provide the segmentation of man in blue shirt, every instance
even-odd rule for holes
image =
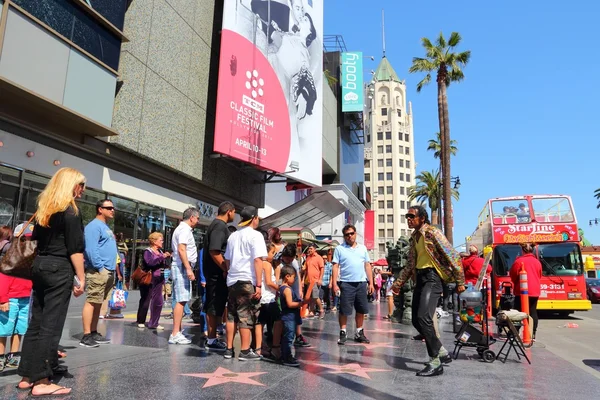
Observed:
[[[353,341],[360,343],[371,343],[364,335],[363,328],[364,315],[368,313],[368,306],[367,291],[370,295],[374,291],[372,270],[367,249],[364,245],[356,243],[356,229],[354,225],[348,223],[342,230],[345,243],[336,247],[333,257],[333,285],[335,294],[340,293],[339,314],[340,333],[338,344],[343,346],[347,340],[346,324],[348,316],[352,316],[353,308],[356,312],[355,320],[357,329]]]
[[[110,199],[97,201],[96,208],[96,218],[89,223],[84,229],[85,245],[85,254],[84,252],[86,279],[86,302],[84,306],[82,316],[84,334],[79,346],[86,347],[97,347],[101,344],[110,344],[109,340],[96,331],[102,304],[108,297],[114,283],[114,277],[117,259],[117,247],[115,237],[107,222],[114,219],[115,207]]]

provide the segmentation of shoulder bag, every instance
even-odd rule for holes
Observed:
[[[2,258],[0,262],[0,272],[8,276],[16,277],[20,278],[31,279],[33,262],[37,254],[37,241],[29,240],[21,235],[34,219],[35,217],[35,213],[23,227],[20,233],[11,240],[11,245]]]

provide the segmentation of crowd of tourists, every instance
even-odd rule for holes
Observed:
[[[167,292],[172,296],[172,329],[167,343],[175,345],[191,344],[181,327],[184,316],[191,313],[188,303],[200,295],[203,305],[201,312],[205,320],[205,348],[242,361],[262,360],[292,366],[299,365],[292,348],[311,346],[302,334],[303,318],[324,318],[326,312],[337,312],[340,331],[337,343],[342,346],[350,339],[359,343],[370,343],[363,329],[369,301],[379,302],[381,294],[388,299],[388,319],[393,312],[393,298],[410,278],[415,280],[411,320],[419,334],[415,337],[424,340],[430,359],[417,376],[442,375],[444,365],[452,360],[441,342],[434,321],[434,315],[446,283],[453,282],[458,293],[465,291],[465,281],[472,282],[483,266],[477,248],[471,247],[469,255],[461,259],[439,230],[430,225],[426,208],[413,205],[405,216],[413,231],[407,265],[396,280],[389,271],[372,267],[366,247],[358,242],[356,227],[350,223],[343,228],[344,242],[331,251],[320,252],[313,243],[304,248],[296,244],[285,244],[277,227],[268,230],[267,238],[260,232],[258,210],[251,206],[241,209],[239,222],[234,228],[235,206],[227,201],[219,205],[218,214],[208,228],[202,248],[198,251],[193,231],[200,218],[199,210],[192,207],[183,212],[182,220],[172,234],[171,249],[163,249],[164,237],[159,231],[149,235],[149,245],[132,277],[141,290],[136,323],[139,328],[163,330],[159,322]],[[38,242],[30,280],[0,275],[0,368],[16,368],[22,379],[17,388],[31,391],[32,396],[69,394],[71,389],[54,384],[52,379],[68,372],[57,360],[65,355],[59,345],[71,296],[87,295],[82,314],[82,347],[93,348],[111,342],[97,331],[105,303],[117,281],[124,280],[124,261],[128,250],[121,237],[115,236],[109,226],[115,215],[115,206],[109,198],[96,203],[96,217],[84,227],[76,201],[85,190],[86,178],[74,168],[61,168],[51,179],[38,198],[37,210],[30,222],[17,227],[14,233]],[[531,253],[531,245],[523,244],[523,255],[517,261],[526,266],[534,281],[541,269]],[[10,248],[13,232],[9,227],[0,227],[0,251],[3,255]],[[354,314],[354,332],[348,334],[348,319]],[[238,353],[232,343],[239,332],[241,345]],[[536,324],[535,305],[538,297],[529,296]],[[199,279],[196,294],[191,284]],[[9,337],[11,342],[9,353],[5,350]],[[164,291],[167,279],[171,290]],[[217,336],[224,331],[225,341]]]

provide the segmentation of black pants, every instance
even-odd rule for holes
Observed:
[[[538,297],[532,297],[528,297],[529,301],[529,314],[533,320],[533,335],[535,336],[538,326],[538,316],[537,309]],[[520,296],[515,296],[515,309],[522,311],[521,305],[521,301]]]
[[[419,333],[424,336],[429,357],[437,357],[442,344],[436,334],[433,322],[433,317],[439,300],[443,290],[441,279],[433,267],[421,270],[417,270],[417,283],[413,294],[412,311],[412,323]]]
[[[320,288],[322,288],[323,294],[323,299],[324,303],[323,307],[326,309],[331,309],[331,290],[328,285],[324,285]]]
[[[57,351],[65,321],[73,287],[74,273],[73,268],[69,260],[65,258],[48,256],[38,256],[34,261],[32,272],[33,294],[33,299],[30,324],[24,338],[21,360],[18,370],[20,376],[28,378],[32,383],[52,376],[52,368],[58,365],[58,358]]]

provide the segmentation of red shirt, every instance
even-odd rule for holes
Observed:
[[[542,266],[540,262],[533,254],[530,253],[517,257],[510,270],[510,275],[514,288],[515,295],[520,295],[520,288],[519,273],[521,269],[521,265],[523,264],[527,273],[528,293],[529,297],[539,297],[541,292],[540,285],[542,274]]]
[[[8,276],[0,273],[0,303],[6,303],[12,298],[23,298],[30,297],[32,289],[32,281],[27,279],[17,278]]]
[[[465,282],[467,285],[470,281],[474,286],[478,279],[479,275],[484,263],[484,259],[475,255],[471,255],[463,259],[462,258],[463,271],[464,269]],[[489,263],[486,270],[486,274],[490,274],[492,269]]]

